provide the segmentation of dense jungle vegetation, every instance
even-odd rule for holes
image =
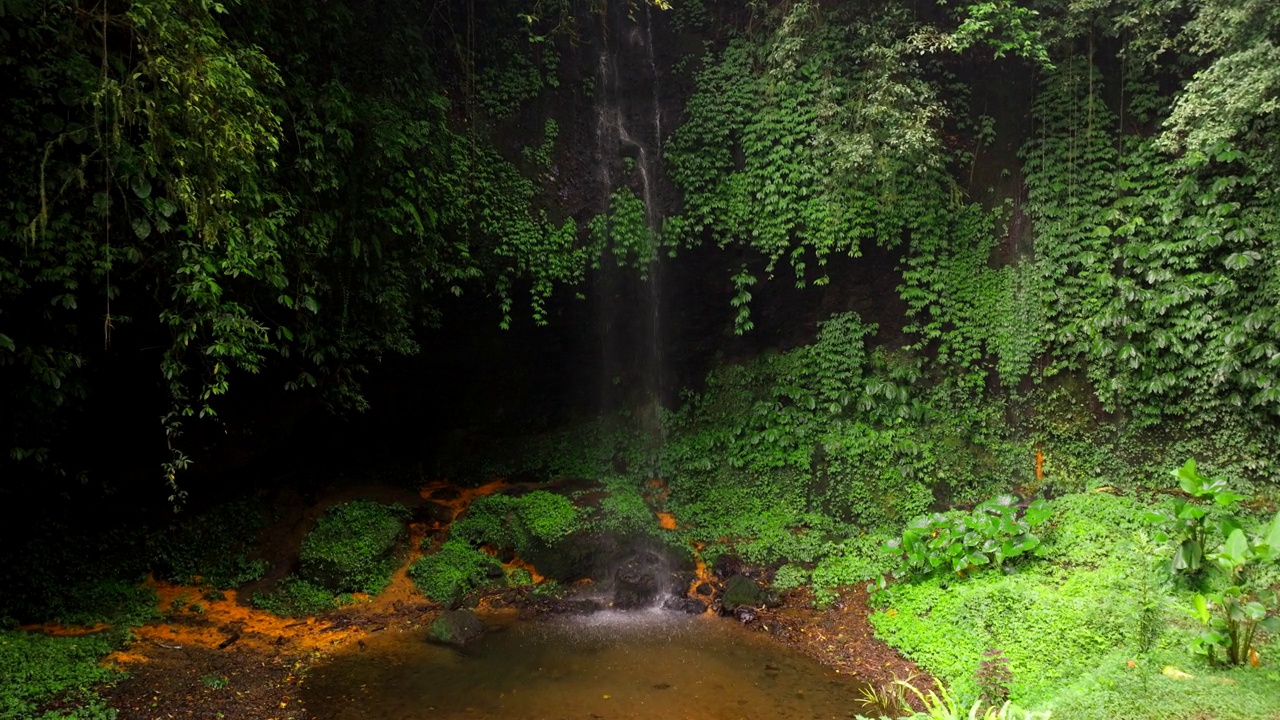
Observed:
[[[358,499],[317,517],[290,570],[274,576],[252,539],[274,519],[263,493],[276,479],[251,470],[283,439],[313,432],[318,411],[340,418],[315,446],[314,486],[339,452],[321,447],[361,424],[420,433],[389,474],[402,484],[442,478],[461,489],[501,478],[592,481],[592,493],[546,490],[481,498],[408,572],[426,598],[448,605],[497,581],[557,594],[558,547],[594,532],[645,538],[706,560],[731,556],[756,569],[769,587],[832,608],[847,588],[869,586],[876,634],[939,682],[930,717],[966,716],[975,701],[988,717],[1276,718],[1280,692],[1280,6],[1269,0],[520,0],[213,2],[206,0],[0,0],[0,66],[5,69],[0,141],[0,499],[10,520],[0,570],[0,718],[115,716],[95,689],[114,677],[96,661],[155,612],[142,578],[208,583],[217,593],[267,578],[252,603],[277,615],[314,615],[384,589],[402,557],[408,509]],[[598,350],[620,331],[656,348],[624,358],[530,370],[547,356]],[[42,621],[114,623],[109,635],[47,637],[8,627]],[[502,570],[482,548],[502,548],[535,564],[546,578]],[[354,474],[385,481],[366,454],[345,446]],[[488,385],[512,396],[461,398],[439,389]],[[697,335],[706,348],[681,354],[673,338]]]

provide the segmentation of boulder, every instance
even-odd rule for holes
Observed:
[[[665,590],[665,582],[668,571],[667,564],[664,559],[653,553],[642,552],[630,556],[620,563],[614,573],[613,596],[612,604],[614,608],[626,610],[652,606],[661,592]]]
[[[433,643],[462,647],[479,638],[485,633],[485,626],[470,610],[450,610],[441,614],[431,625],[427,639]]]
[[[756,607],[762,604],[764,599],[764,593],[761,587],[753,580],[743,575],[734,575],[727,580],[720,595],[721,614],[732,614],[740,607]]]
[[[703,601],[691,598],[684,598],[668,597],[663,604],[663,609],[690,614],[703,614],[707,609],[707,604]]]
[[[712,564],[712,572],[716,578],[723,580],[744,573],[744,564],[741,559],[734,555],[727,553],[723,553],[715,558]]]

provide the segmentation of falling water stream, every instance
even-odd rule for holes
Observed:
[[[730,620],[657,611],[617,612],[525,622],[508,619],[494,626],[485,637],[461,651],[428,644],[423,633],[388,633],[370,639],[364,652],[350,647],[313,669],[305,685],[305,704],[318,720],[447,720],[457,718],[480,720],[557,720],[561,719],[636,720],[848,719],[858,712],[876,717],[877,713],[861,706],[861,685]]]

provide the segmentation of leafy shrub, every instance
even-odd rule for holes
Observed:
[[[979,698],[984,706],[998,706],[1007,700],[1009,693],[1009,687],[1013,679],[1012,672],[1009,667],[1009,661],[1000,649],[990,648],[984,652],[974,679],[979,691]]]
[[[791,564],[786,564],[779,568],[775,574],[771,586],[775,591],[785,591],[807,585],[811,577],[811,572],[802,566]]]
[[[140,587],[149,568],[149,551],[144,530],[137,526],[95,527],[87,523],[37,522],[33,528],[29,523],[11,519],[2,526],[21,535],[3,538],[5,552],[0,554],[0,617],[9,616],[23,622],[55,621],[72,625],[120,621],[131,623],[148,617],[154,612],[155,596],[150,590]]]
[[[252,501],[244,500],[222,505],[204,513],[185,516],[156,534],[150,542],[157,576],[172,582],[190,584],[197,580],[217,588],[231,589],[261,578],[267,570],[265,560],[250,558],[254,541],[263,524],[261,510]]]
[[[467,593],[490,584],[503,577],[502,567],[495,559],[458,538],[452,538],[441,545],[436,553],[419,558],[410,567],[408,572],[417,587],[431,600],[450,606]]]
[[[330,507],[319,519],[302,544],[300,555],[302,576],[311,582],[335,592],[360,592],[375,594],[385,587],[397,564],[395,552],[404,536],[408,511],[403,505],[384,505],[363,499]]]
[[[340,603],[334,593],[303,578],[289,576],[271,589],[254,593],[250,603],[256,608],[284,617],[299,617],[315,615],[336,609]]]
[[[886,532],[873,533],[853,535],[842,542],[832,552],[817,563],[812,575],[815,598],[819,606],[825,606],[835,599],[834,588],[877,579],[896,568],[896,559],[883,552],[883,544],[890,539]]]
[[[1051,507],[1043,500],[1036,500],[1028,506],[1025,513],[1020,513],[1014,496],[1002,495],[981,504],[970,513],[954,512],[921,517],[911,521],[899,539],[890,540],[885,547],[900,557],[900,564],[895,574],[899,577],[919,578],[928,576],[940,568],[946,568],[958,573],[990,564],[999,568],[1005,560],[1018,557],[1038,546],[1041,541],[1030,531],[1051,515]]]
[[[1207,554],[1216,549],[1233,531],[1240,529],[1240,520],[1227,511],[1245,497],[1230,490],[1223,479],[1205,477],[1198,472],[1194,458],[1172,473],[1179,480],[1179,488],[1192,498],[1174,497],[1171,513],[1151,512],[1145,517],[1160,529],[1155,539],[1162,542],[1172,538],[1177,546],[1169,562],[1170,575],[1184,575],[1194,580],[1202,577],[1202,562]],[[1220,535],[1213,531],[1215,524],[1223,529]]]
[[[656,534],[657,530],[653,512],[645,501],[636,483],[625,478],[610,476],[600,481],[608,495],[600,500],[597,511],[588,523],[590,529],[622,537],[631,537]]]
[[[101,634],[78,637],[53,637],[20,631],[0,630],[0,720],[15,720],[38,717],[37,708],[53,700],[64,700],[73,706],[84,705],[84,712],[72,710],[72,716],[114,717],[114,713],[108,715],[101,700],[92,691],[93,686],[119,678],[118,672],[100,666],[100,658],[115,649],[114,639]]]
[[[481,497],[472,504],[465,516],[454,522],[450,536],[477,545],[488,545],[505,550],[512,550],[525,557],[540,549],[550,547],[580,527],[580,512],[568,498],[558,494],[540,490],[517,496],[500,494]]]

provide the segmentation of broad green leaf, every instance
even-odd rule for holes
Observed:
[[[1218,523],[1220,532],[1223,537],[1230,537],[1234,531],[1240,530],[1242,526],[1238,518],[1229,515],[1221,518]]]
[[[1193,495],[1198,495],[1202,487],[1202,480],[1197,471],[1195,459],[1190,457],[1182,467],[1172,472],[1179,480],[1179,485],[1183,491]]]
[[[138,198],[143,199],[150,197],[152,190],[151,182],[144,176],[140,175],[134,175],[131,179],[130,184],[134,193]]]
[[[1205,516],[1207,511],[1199,506],[1187,503],[1177,513],[1177,518],[1181,520],[1197,520]]]
[[[1169,521],[1168,515],[1151,511],[1145,511],[1142,515],[1142,519],[1146,522],[1152,524],[1157,524]]]
[[[1194,600],[1196,616],[1202,624],[1208,624],[1210,617],[1207,598],[1202,594],[1196,594]]]
[[[1221,507],[1227,507],[1245,498],[1246,496],[1236,493],[1228,491],[1222,491],[1214,494],[1214,503]]]
[[[1262,541],[1275,551],[1280,552],[1280,513],[1279,511],[1273,520],[1268,531],[1267,530]]]
[[[1172,566],[1175,571],[1180,570],[1194,571],[1199,568],[1202,555],[1202,551],[1200,545],[1197,541],[1188,539],[1181,544],[1175,553],[1172,560]]]
[[[1231,533],[1223,547],[1221,555],[1231,562],[1233,567],[1237,567],[1247,562],[1249,554],[1249,543],[1242,529],[1236,529]]]
[[[1032,527],[1036,526],[1052,515],[1052,507],[1043,499],[1037,499],[1030,504],[1026,510],[1025,519],[1028,524]]]

